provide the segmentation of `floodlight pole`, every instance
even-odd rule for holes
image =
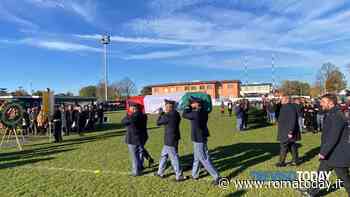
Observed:
[[[272,68],[271,66],[272,72],[272,90],[274,94],[275,92],[275,84],[276,86],[275,82],[276,84],[275,77],[275,56],[276,55],[272,54]]]
[[[105,88],[104,86],[105,90],[105,100],[107,103],[108,99],[108,75],[107,58],[107,46],[110,42],[110,36],[108,35],[103,35],[101,40],[101,44],[103,44],[104,48],[104,82]]]

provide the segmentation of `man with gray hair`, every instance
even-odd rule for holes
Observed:
[[[301,140],[301,136],[300,131],[298,120],[298,114],[297,109],[294,104],[290,103],[290,98],[287,96],[283,96],[281,100],[281,104],[280,114],[278,118],[278,140],[280,143],[280,157],[279,162],[275,165],[278,167],[283,167],[287,166],[285,161],[288,152],[291,152],[293,159],[292,165],[299,165],[298,148],[296,142]]]

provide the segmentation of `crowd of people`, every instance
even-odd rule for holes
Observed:
[[[298,124],[302,133],[309,132],[317,133],[322,131],[324,119],[324,112],[321,108],[320,98],[311,99],[301,98],[291,98],[291,102],[295,104],[298,114]],[[263,102],[263,108],[266,114],[267,120],[271,123],[275,123],[277,118],[278,118],[281,106],[281,101],[278,99],[268,99]],[[339,108],[346,118],[349,118],[350,105],[350,101],[346,101],[340,100],[337,104],[338,108]]]
[[[81,106],[77,104],[75,105],[63,105],[55,105],[55,107],[52,118],[50,118],[43,109],[42,107],[32,107],[26,109],[23,115],[22,127],[24,135],[43,135],[48,134],[49,124],[52,123],[52,130],[55,138],[55,142],[62,142],[62,135],[70,135],[71,132],[75,132],[81,135],[85,131],[93,130],[96,123],[102,124],[104,120],[104,110],[102,105],[93,105],[95,104]]]

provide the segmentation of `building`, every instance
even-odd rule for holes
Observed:
[[[169,83],[152,85],[147,87],[152,89],[152,95],[160,95],[172,93],[185,92],[201,92],[209,94],[213,99],[225,99],[225,98],[229,99],[236,98],[240,96],[240,81],[236,80],[225,80],[219,81],[215,80],[213,81],[199,81],[189,82]]]
[[[241,85],[241,90],[240,92],[241,96],[247,96],[252,95],[257,96],[266,95],[272,93],[273,88],[271,83],[252,83],[254,84],[249,84]]]

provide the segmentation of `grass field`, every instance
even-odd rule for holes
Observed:
[[[24,146],[24,151],[20,152],[13,148],[0,149],[0,197],[29,196],[37,197],[42,196],[54,197],[73,196],[80,196],[84,197],[91,196],[111,197],[120,196],[247,196],[258,197],[262,196],[273,197],[286,197],[301,196],[298,192],[291,189],[237,189],[232,186],[225,190],[210,185],[211,177],[204,173],[202,179],[198,181],[189,180],[181,183],[175,183],[173,174],[163,181],[153,175],[153,169],[147,169],[145,176],[134,178],[129,176],[130,165],[127,147],[124,142],[125,129],[118,123],[125,112],[116,112],[109,115],[111,122],[103,128],[98,128],[96,132],[87,133],[82,137],[75,135],[64,138],[64,143],[60,144],[48,143],[47,138],[33,140]],[[213,162],[222,176],[226,176],[236,179],[249,179],[251,171],[280,171],[315,170],[318,166],[319,134],[304,134],[300,149],[300,155],[305,161],[300,167],[288,167],[280,169],[274,166],[278,159],[279,145],[276,141],[276,127],[265,125],[260,118],[251,119],[249,124],[250,130],[241,133],[235,132],[235,121],[233,117],[222,117],[216,108],[210,115],[209,127],[211,135],[208,144]],[[190,138],[189,121],[183,120],[181,124],[182,139],[179,146],[181,161],[185,168],[184,175],[190,175],[191,171],[192,145]],[[163,128],[156,127],[155,117],[151,117],[148,125],[150,138],[146,146],[154,158],[158,160],[163,144]],[[344,188],[326,195],[329,196],[345,196]],[[170,167],[167,172],[173,173]]]

